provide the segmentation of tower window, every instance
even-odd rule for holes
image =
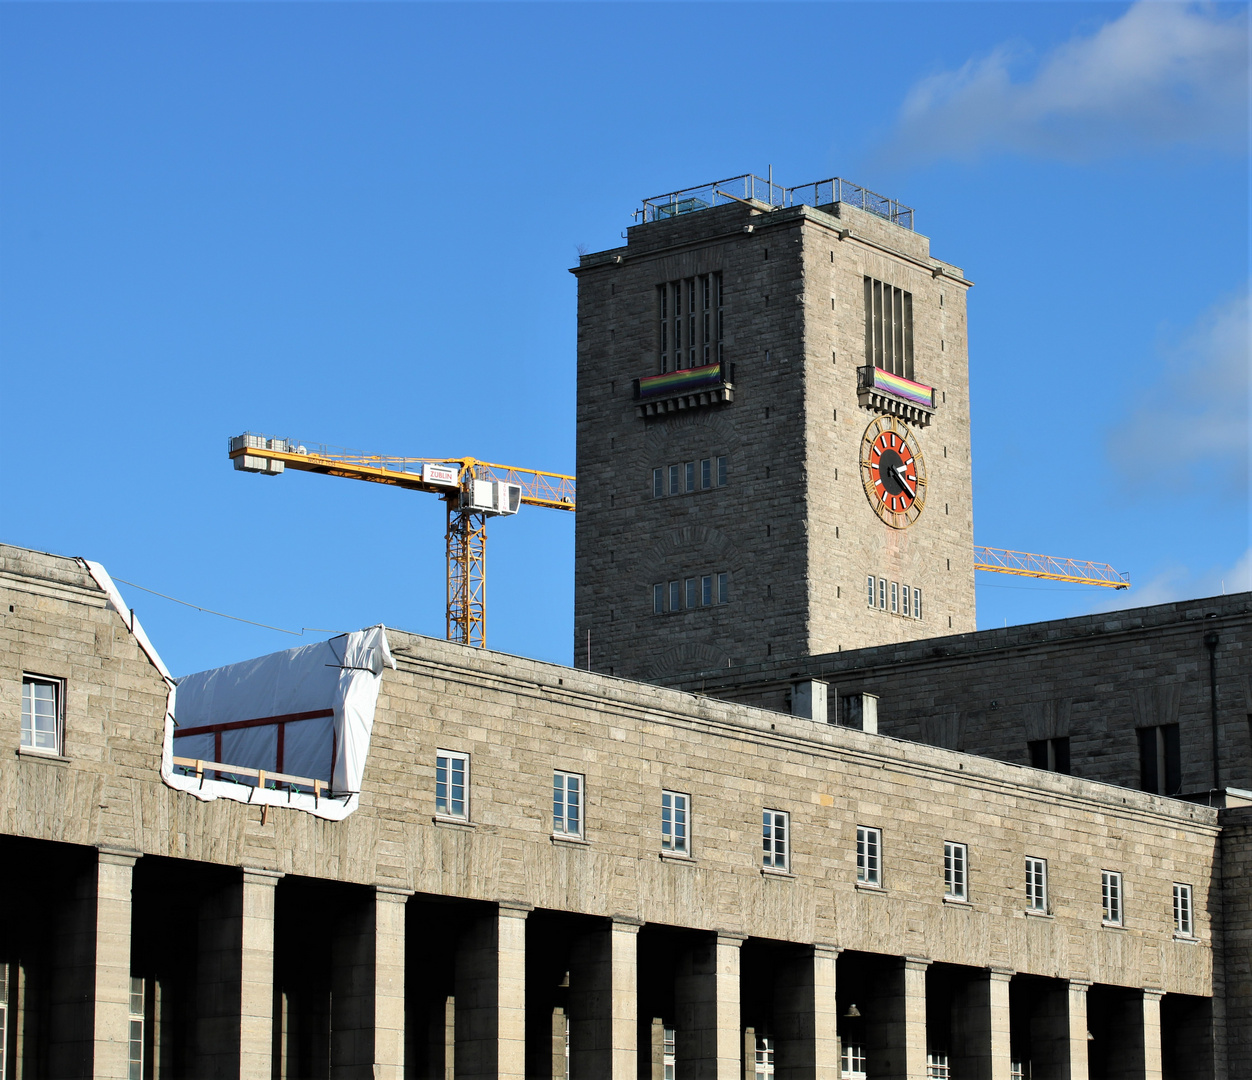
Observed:
[[[687,462],[684,467],[685,477],[685,490],[690,493],[696,489],[696,462]]]
[[[878,583],[879,589],[879,601],[878,605],[880,610],[887,610],[887,584],[885,579],[880,578]]]
[[[880,887],[882,883],[881,870],[881,832],[878,828],[858,827],[856,855],[857,869],[857,881],[862,884]]]
[[[676,464],[669,466],[669,494],[673,495],[679,494],[681,490],[680,481],[680,466]]]
[[[1105,925],[1121,926],[1123,922],[1122,893],[1122,875],[1118,872],[1102,871],[1102,898],[1103,920]]]
[[[912,294],[878,280],[865,276],[864,281],[865,313],[865,347],[866,363],[909,379],[914,378],[913,323]]]
[[[662,614],[664,611],[665,588],[663,584],[655,584],[653,587],[653,608],[654,614]]]
[[[664,497],[664,470],[660,468],[654,468],[652,476],[652,493],[654,498]]]
[[[891,604],[890,607],[893,614],[899,612],[899,587],[898,583],[893,581],[890,585]]]
[[[1181,936],[1190,937],[1194,935],[1192,896],[1192,888],[1189,884],[1173,883],[1173,904],[1175,933]]]
[[[675,580],[669,583],[669,607],[670,611],[677,611],[681,609],[681,587],[680,582]]]
[[[700,485],[702,489],[709,489],[712,485],[712,459],[703,459],[700,463]]]
[[[692,577],[685,580],[686,607],[691,608],[698,606],[698,582],[696,578]]]
[[[762,832],[763,848],[763,867],[786,871],[789,866],[789,851],[788,847],[789,813],[765,809],[763,813],[763,828]]]
[[[1031,857],[1025,859],[1027,910],[1046,913],[1048,907],[1047,890],[1047,860]]]
[[[1175,723],[1139,729],[1137,733],[1140,741],[1141,789],[1148,792],[1165,795],[1177,795],[1182,789],[1179,732],[1179,725]]]
[[[714,601],[713,588],[713,579],[712,575],[706,575],[701,577],[701,606],[707,606],[712,605]]]
[[[720,272],[667,282],[657,286],[659,323],[658,330],[659,371],[663,373],[722,362],[723,292]]]
[[[965,844],[950,842],[944,842],[944,872],[945,898],[950,900],[965,901],[967,897],[966,879],[967,875],[967,848]]]
[[[1028,743],[1032,767],[1069,775],[1071,771],[1069,736],[1029,741]]]
[[[728,602],[728,573],[724,572],[717,575],[718,603],[723,604]]]
[[[874,575],[867,576],[867,601],[870,608],[876,607],[876,588]]]

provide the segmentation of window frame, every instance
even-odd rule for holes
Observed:
[[[470,822],[471,766],[470,755],[464,752],[441,749],[436,750],[435,793],[435,808],[436,817],[457,821]],[[452,763],[458,761],[462,764],[462,811],[458,813],[453,809],[454,801],[451,793],[455,786],[452,777]],[[444,809],[440,810],[439,791],[441,782],[449,790],[445,795]],[[446,770],[445,778],[440,781],[440,769]],[[446,758],[448,763],[442,767],[439,763],[441,758]]]
[[[689,794],[662,788],[661,797],[661,851],[670,855],[687,858],[691,858],[691,799]],[[681,847],[676,830],[681,825]],[[682,814],[682,821],[677,820],[677,814]],[[676,800],[683,801],[680,808]],[[667,797],[670,801],[670,806],[666,805]]]
[[[958,842],[944,841],[944,900],[964,903],[968,902],[968,845]]]
[[[128,1077],[132,1080],[142,1080],[145,1068],[146,1018],[146,990],[145,979],[140,976],[130,975],[128,1006]]]
[[[1103,926],[1121,927],[1125,925],[1123,876],[1121,872],[1102,870],[1101,896],[1102,900],[1102,922]]]
[[[791,861],[790,816],[789,812],[766,808],[762,809],[762,869],[766,871],[790,873]],[[779,834],[779,824],[781,824],[781,838]]]
[[[1025,856],[1027,895],[1027,911],[1042,914],[1049,914],[1049,897],[1048,860],[1039,857]]]
[[[553,777],[553,823],[552,836],[560,838],[585,839],[586,775],[554,768]],[[575,828],[569,829],[570,781],[575,782]],[[558,782],[561,782],[561,811],[558,819],[557,798]]]
[[[1195,937],[1194,896],[1192,886],[1186,883],[1173,882],[1173,893],[1174,931],[1176,936],[1192,939]]]
[[[25,671],[22,674],[22,703],[19,742],[20,752],[55,757],[64,756],[65,738],[65,715],[66,679]],[[34,687],[50,687],[53,692],[53,743],[51,747],[36,745],[36,740],[38,733],[36,727],[35,699],[32,692]],[[27,743],[28,717],[31,742]]]
[[[717,602],[719,605],[729,603],[729,576],[728,572],[720,572],[716,574]]]
[[[856,847],[857,885],[869,888],[883,889],[882,843],[882,832],[881,828],[857,825]]]
[[[663,498],[665,495],[665,471],[664,467],[657,467],[653,469],[652,494],[652,498]]]
[[[657,583],[653,585],[653,615],[665,614],[665,583]]]

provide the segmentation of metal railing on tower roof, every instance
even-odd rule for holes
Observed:
[[[838,177],[787,188],[768,179],[751,174],[715,181],[644,199],[641,208],[634,212],[635,221],[644,223],[666,220],[734,202],[747,204],[759,209],[775,209],[798,205],[818,206],[833,203],[844,203],[874,214],[910,230],[914,228],[914,209],[895,200]]]

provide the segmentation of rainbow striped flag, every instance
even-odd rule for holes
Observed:
[[[896,396],[930,408],[934,407],[934,389],[879,368],[874,368],[874,388],[886,390]]]
[[[639,378],[639,398],[685,393],[720,384],[722,380],[720,362],[709,365],[666,373],[659,375]]]

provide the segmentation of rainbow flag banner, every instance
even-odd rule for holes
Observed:
[[[681,394],[721,384],[722,378],[720,362],[709,365],[639,378],[639,399]]]
[[[874,388],[884,390],[896,396],[932,409],[934,408],[934,392],[932,388],[879,368],[874,367]]]

